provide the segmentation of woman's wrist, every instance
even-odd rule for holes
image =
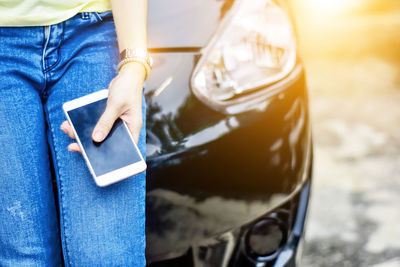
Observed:
[[[144,81],[146,77],[146,70],[144,66],[141,63],[133,61],[131,62],[129,62],[123,65],[120,70],[120,73],[126,73],[124,72],[130,73],[136,76],[137,75],[144,83]]]

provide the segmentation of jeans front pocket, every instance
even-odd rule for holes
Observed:
[[[94,12],[95,16],[97,17],[98,21],[113,21],[113,15],[111,9],[110,11],[100,12]]]

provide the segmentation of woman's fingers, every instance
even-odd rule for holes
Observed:
[[[129,118],[133,116],[130,116],[123,114],[121,117],[122,120],[124,120],[128,127],[129,131],[130,131],[133,138],[137,145],[138,142],[140,131],[142,127],[142,121],[139,119],[141,118],[140,116],[138,120],[137,118],[136,120]]]
[[[75,136],[71,126],[70,125],[68,121],[64,121],[61,125],[60,127],[62,131],[66,133],[71,139],[75,139]],[[68,150],[70,151],[77,152],[81,152],[81,150],[78,144],[76,143],[72,143],[68,146]]]
[[[77,152],[81,152],[81,150],[78,144],[76,143],[70,143],[72,144],[68,145],[68,150],[70,151]]]
[[[67,120],[65,121],[61,124],[61,127],[60,127],[62,131],[66,133],[71,139],[75,139],[75,136],[73,131],[72,128]]]

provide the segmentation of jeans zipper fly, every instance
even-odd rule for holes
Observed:
[[[48,26],[44,26],[44,45],[42,55],[42,63],[43,71],[46,71],[46,59],[45,61],[47,46],[48,48],[50,33],[50,25],[46,25]]]

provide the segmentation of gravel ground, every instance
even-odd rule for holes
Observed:
[[[308,5],[312,0],[293,0],[294,4],[300,39],[300,48],[305,62],[310,92],[314,139],[315,143],[315,162],[313,191],[306,233],[306,241],[303,259],[303,266],[358,266],[393,267],[400,265],[400,105],[400,8],[381,8],[378,13],[372,9],[358,7],[354,10],[337,10],[331,13],[326,10],[318,10]],[[382,5],[391,0],[381,0]]]

